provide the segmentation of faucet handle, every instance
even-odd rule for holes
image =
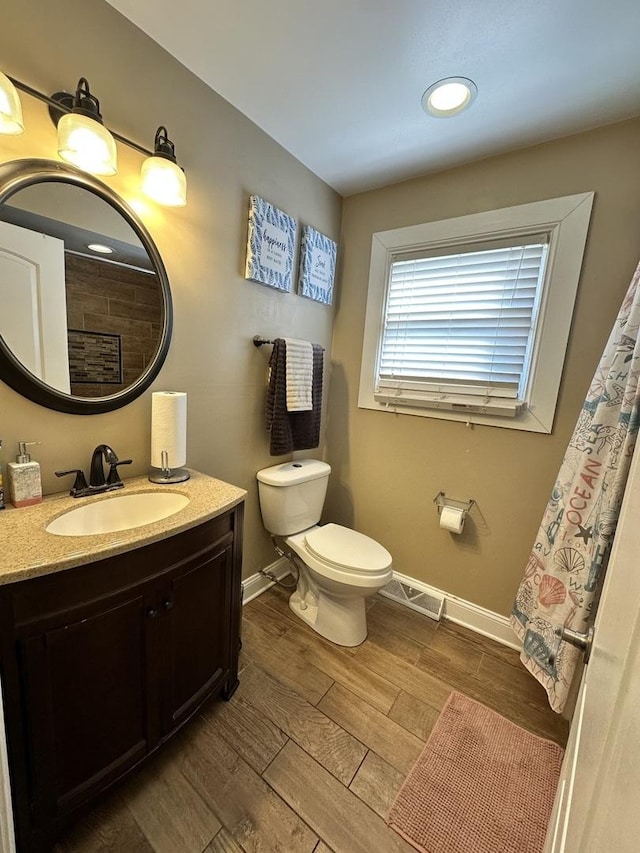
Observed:
[[[117,469],[121,465],[127,465],[132,464],[133,459],[128,459],[124,460],[119,460],[110,463],[110,467],[106,482],[109,485],[114,485],[121,484],[121,480]]]
[[[56,471],[55,474],[58,477],[74,474],[76,475],[74,483],[70,491],[70,495],[74,497],[80,492],[88,489],[86,479],[84,473],[81,469],[69,469],[71,470],[60,471]]]

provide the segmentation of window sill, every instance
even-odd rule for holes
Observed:
[[[465,416],[469,414],[485,414],[495,417],[504,417],[511,418],[518,417],[527,406],[524,402],[514,399],[494,399],[486,401],[471,397],[452,397],[440,396],[436,397],[420,396],[413,397],[407,394],[396,395],[392,393],[374,392],[374,400],[385,408],[392,408],[396,407],[425,409],[431,411],[435,409],[444,411],[457,412]]]
[[[482,410],[444,408],[444,404],[451,407],[451,403],[441,404],[434,400],[434,407],[426,408],[424,401],[412,405],[405,402],[401,403],[396,399],[376,399],[375,395],[368,399],[363,399],[361,394],[358,404],[358,408],[371,410],[399,415],[408,415],[445,420],[463,423],[467,425],[481,425],[541,433],[550,434],[552,425],[543,423],[532,410],[521,404],[521,410],[515,414],[493,411],[489,411],[487,407],[477,407]]]

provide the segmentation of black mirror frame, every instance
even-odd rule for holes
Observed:
[[[170,343],[173,321],[172,299],[167,274],[160,255],[148,231],[133,210],[110,188],[91,175],[72,166],[55,161],[29,158],[0,164],[0,205],[4,204],[10,197],[20,190],[37,183],[52,182],[68,183],[90,191],[104,200],[124,218],[137,235],[150,258],[157,274],[164,302],[164,320],[155,356],[146,369],[133,384],[124,390],[106,397],[85,398],[60,392],[38,379],[19,362],[0,335],[0,379],[23,396],[47,408],[72,414],[89,415],[113,411],[126,405],[138,397],[150,386],[164,363]]]

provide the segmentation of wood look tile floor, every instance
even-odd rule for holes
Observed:
[[[212,699],[163,751],[109,795],[59,841],[55,853],[144,853],[253,853],[259,851],[342,853],[412,851],[411,847],[385,824],[385,816],[405,777],[421,750],[451,690],[458,690],[492,708],[526,729],[565,745],[568,725],[549,709],[543,689],[520,665],[517,653],[449,622],[439,623],[379,596],[369,601],[367,641],[356,649],[342,649],[320,638],[289,610],[286,591],[276,586],[244,608],[240,685],[231,702]]]

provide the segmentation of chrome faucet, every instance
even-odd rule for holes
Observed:
[[[124,484],[120,478],[118,471],[119,465],[127,465],[132,463],[132,459],[120,460],[114,450],[106,444],[100,444],[94,450],[91,458],[89,484],[88,486],[82,469],[74,469],[54,472],[59,477],[75,473],[76,479],[69,494],[74,497],[81,497],[122,488]],[[105,478],[104,461],[110,466],[107,476]]]

